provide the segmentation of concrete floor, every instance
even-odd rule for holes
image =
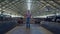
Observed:
[[[30,24],[30,29],[26,28],[26,26],[24,25],[21,26],[17,26],[11,30],[6,33],[7,34],[53,34],[53,33],[42,27],[38,25],[34,24]]]

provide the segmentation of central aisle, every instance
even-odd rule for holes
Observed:
[[[34,24],[30,24],[30,29],[27,29],[25,25],[17,26],[11,30],[6,33],[7,34],[53,34],[53,33],[42,27],[38,25]]]

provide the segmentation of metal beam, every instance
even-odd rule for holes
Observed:
[[[60,3],[58,3],[58,0],[53,0],[53,2],[54,2],[59,5],[60,5]]]
[[[59,10],[60,10],[60,8],[58,8],[58,7],[53,5],[46,1],[44,1],[48,4],[49,4]]]

